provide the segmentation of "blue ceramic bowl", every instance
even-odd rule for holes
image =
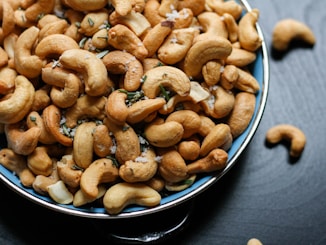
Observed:
[[[216,182],[228,172],[248,145],[253,137],[258,127],[263,114],[267,99],[269,80],[269,71],[268,54],[266,46],[260,26],[258,23],[257,27],[259,34],[263,41],[261,49],[257,51],[257,59],[251,67],[251,72],[258,81],[261,88],[256,97],[256,106],[254,115],[248,127],[239,137],[235,139],[229,151],[228,150],[229,158],[228,163],[226,167],[223,171],[198,178],[192,186],[182,191],[163,197],[159,206],[151,208],[147,208],[136,206],[127,207],[121,214],[112,216],[112,215],[107,214],[104,208],[91,206],[77,208],[72,205],[64,205],[58,204],[49,198],[38,194],[32,189],[28,189],[22,186],[18,177],[1,165],[0,166],[0,178],[9,188],[26,198],[38,204],[53,210],[71,215],[91,218],[106,219],[115,219],[141,216],[154,213],[172,208],[193,198],[200,193],[204,191]],[[251,10],[249,4],[244,0],[240,2],[244,5],[244,9]],[[5,140],[2,137],[3,145]]]

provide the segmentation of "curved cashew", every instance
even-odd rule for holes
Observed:
[[[2,1],[1,4],[1,11],[2,25],[0,29],[0,39],[1,41],[14,30],[15,26],[14,10],[13,9],[9,2],[5,1]]]
[[[49,35],[41,40],[38,44],[35,49],[35,54],[41,58],[42,60],[46,57],[51,57],[56,58],[60,56],[63,52],[69,49],[78,49],[79,47],[78,43],[73,39],[70,37],[63,34],[51,34],[53,35]]]
[[[167,16],[167,14],[168,14],[172,13],[170,12],[176,9],[178,4],[178,0],[161,0],[161,3],[159,7],[158,11],[161,16]]]
[[[85,122],[79,125],[78,126],[76,130],[73,142],[73,158],[76,164],[77,165],[83,169],[86,169],[92,163],[93,159],[93,132],[96,126],[96,123],[91,121],[92,122]]]
[[[24,155],[28,155],[32,153],[36,147],[37,146],[39,137],[41,133],[41,129],[36,127],[31,128],[26,130],[27,131],[23,131],[22,128],[24,126],[24,122],[20,122],[11,124],[5,124],[4,129],[6,135],[7,143],[8,141],[8,146],[12,149],[18,154]]]
[[[102,158],[96,160],[90,164],[88,168],[84,171],[81,177],[80,186],[81,189],[86,196],[90,198],[96,198],[99,192],[98,185],[102,183],[108,183],[116,181],[119,175],[118,170],[118,168],[113,164],[112,160],[106,158]]]
[[[200,149],[200,154],[201,156],[205,156],[214,149],[219,148],[227,142],[231,133],[230,127],[226,124],[222,123],[219,123],[213,128],[211,130],[205,137],[202,142]]]
[[[225,90],[230,90],[234,88],[234,84],[235,84],[239,77],[239,74],[238,69],[236,66],[232,65],[226,65],[221,75],[220,84]]]
[[[43,67],[43,63],[42,59],[35,55],[32,55],[31,52],[32,48],[38,37],[39,31],[38,27],[32,26],[19,35],[15,45],[15,51],[14,62],[16,70],[21,74],[29,78],[34,78],[40,75],[42,67]]]
[[[229,1],[220,1],[210,0],[206,0],[206,5],[210,8],[215,12],[221,16],[225,13],[228,13],[232,15],[235,20],[238,20],[240,17],[242,13],[242,9],[243,10],[241,6],[238,2],[233,0]]]
[[[112,132],[116,142],[116,146],[115,157],[120,164],[124,164],[126,161],[131,160],[135,160],[141,153],[140,144],[138,136],[132,127],[130,126],[126,123],[123,125],[117,125],[112,122],[109,119],[104,121],[105,124],[111,132]]]
[[[68,147],[72,146],[72,138],[69,137],[63,134],[62,131],[60,123],[61,123],[61,113],[60,109],[56,106],[52,104],[45,108],[42,113],[43,118],[45,127],[47,131],[51,133],[54,138],[61,144]]]
[[[213,129],[211,128],[215,127],[215,122],[209,117],[204,115],[200,115],[201,121],[201,125],[198,131],[199,134],[204,137],[209,134],[209,132]]]
[[[78,23],[80,23],[83,19],[84,18],[84,14],[81,12],[71,9],[67,9],[64,14],[64,18],[65,16],[68,20],[68,21],[70,24],[65,31],[64,34],[72,38],[78,42],[82,39],[83,35],[82,34],[78,32],[79,27],[75,24]]]
[[[233,47],[231,54],[227,57],[225,61],[226,65],[233,65],[239,67],[244,67],[250,64],[256,60],[256,53],[241,48],[237,48]]]
[[[157,0],[147,0],[144,9],[144,15],[151,24],[152,28],[153,27],[165,20],[165,17],[161,16],[159,13],[160,2]]]
[[[214,39],[210,39],[198,41],[192,45],[187,54],[184,61],[183,67],[186,74],[191,77],[196,77],[200,75],[202,68],[204,64],[211,60],[219,60],[224,59],[229,56],[232,50],[232,46],[230,42],[226,38],[220,37],[215,37]]]
[[[143,14],[132,10],[131,12],[130,12],[126,15],[122,16],[120,15],[115,11],[112,13],[110,15],[109,21],[111,25],[121,24],[126,26],[129,28],[139,37],[148,30],[151,26],[149,22]]]
[[[268,143],[274,144],[278,143],[283,140],[285,140],[290,141],[291,145],[290,146],[290,156],[295,158],[300,156],[302,153],[304,149],[306,142],[306,137],[302,130],[292,125],[288,124],[279,124],[269,129],[266,134],[266,139]]]
[[[234,107],[230,114],[229,115],[227,121],[227,123],[230,127],[233,138],[235,138],[241,134],[248,126],[251,120],[254,113],[256,102],[256,97],[254,94],[246,92],[240,92],[236,94]]]
[[[140,61],[136,59],[136,57],[129,53],[124,52],[122,51],[116,50],[109,53],[103,57],[102,61],[106,67],[108,71],[114,74],[124,74],[124,79],[123,88],[129,91],[133,91],[137,90],[140,86],[140,82],[143,75],[143,67]]]
[[[104,196],[103,203],[106,210],[109,214],[117,214],[121,212],[126,206],[133,204],[137,204],[143,206],[147,206],[151,207],[159,204],[161,200],[161,197],[159,193],[150,187],[144,184],[138,183],[127,183],[123,182],[114,185],[108,189]]]
[[[214,12],[204,12],[197,16],[197,18],[199,23],[203,30],[203,33],[195,37],[194,42],[205,40],[208,38],[212,38],[218,36],[226,38],[228,38],[228,31],[225,24],[219,15]]]
[[[105,108],[106,101],[106,97],[102,96],[98,97],[88,96],[90,95],[85,95],[78,98],[76,103],[71,107],[67,109],[66,114],[66,123],[67,127],[72,128],[73,128],[77,125],[77,121],[80,119],[91,118],[95,118],[101,120],[103,120],[105,116],[104,108]]]
[[[220,60],[210,60],[212,61],[208,61],[202,68],[202,74],[206,84],[209,86],[212,86],[218,83],[220,79],[222,67],[223,67],[224,62]]]
[[[53,168],[52,172],[49,176],[39,175],[36,176],[32,186],[34,190],[38,193],[42,195],[48,195],[48,186],[49,186],[56,183],[56,182],[60,180],[59,176],[58,175],[56,164],[57,163],[53,161]]]
[[[152,57],[161,46],[165,39],[171,32],[174,26],[174,22],[165,20],[157,24],[151,29],[149,30],[143,39],[143,43],[145,48],[147,49],[148,53],[147,57]]]
[[[157,111],[164,106],[166,102],[164,98],[157,98],[153,99],[147,99],[138,101],[134,103],[129,107],[128,108],[128,115],[126,121],[131,124],[139,123],[149,116],[151,114]]]
[[[46,83],[52,86],[50,96],[52,100],[53,104],[61,108],[67,108],[73,106],[76,102],[79,96],[80,86],[81,82],[77,75],[74,74],[67,70],[58,67],[52,68],[54,67],[46,67],[42,69],[42,80]]]
[[[31,111],[41,111],[46,107],[51,104],[51,99],[49,95],[50,86],[46,85],[43,86],[35,91],[34,99]]]
[[[25,15],[27,19],[27,20],[31,21],[36,22],[41,14],[48,14],[52,12],[54,8],[55,4],[55,0],[38,0],[38,1],[29,7],[25,10]]]
[[[108,1],[106,0],[64,0],[65,3],[73,9],[79,11],[95,11],[101,9],[107,5]]]
[[[301,40],[305,42],[310,45],[314,45],[316,41],[314,34],[310,28],[305,24],[297,20],[291,19],[286,19],[279,21],[275,26],[273,30],[272,39],[272,44],[273,48],[279,51],[283,51],[287,50],[291,42],[295,40]]]
[[[25,14],[25,10],[19,8],[15,10],[14,13],[15,22],[16,26],[23,28],[23,29],[28,28],[29,28],[35,25],[35,22],[30,21],[26,19]]]
[[[38,141],[44,144],[52,144],[57,142],[57,141],[50,132],[46,129],[43,118],[41,116],[37,111],[31,111],[26,118],[26,124],[28,128],[31,128],[36,127],[40,129],[40,134],[38,138]]]
[[[172,121],[164,123],[158,123],[158,120],[155,120],[145,127],[144,131],[146,139],[153,145],[157,147],[169,147],[177,144],[182,138],[184,133],[184,130],[183,125],[175,121]]]
[[[68,204],[72,203],[73,199],[73,194],[70,192],[61,179],[54,184],[48,186],[47,189],[49,196],[56,202],[60,204]]]
[[[40,28],[39,36],[39,40],[41,40],[48,36],[56,34],[63,34],[68,27],[69,25],[67,21],[63,19],[59,19],[59,20],[53,22],[47,23],[41,30]]]
[[[195,112],[191,110],[179,110],[169,114],[165,121],[165,123],[173,121],[180,123],[183,126],[184,130],[182,138],[187,138],[191,136],[197,132],[201,125],[201,120],[198,114]]]
[[[260,88],[259,82],[257,81],[255,77],[248,72],[245,71],[239,68],[237,68],[237,70],[239,74],[238,78],[234,84],[234,87],[242,91],[248,92],[250,93],[254,93],[254,94],[258,92]]]
[[[192,137],[192,138],[182,141],[178,144],[177,149],[177,150],[180,154],[185,160],[194,160],[198,158],[200,151],[200,143],[198,138]]]
[[[158,168],[159,173],[162,177],[164,179],[168,182],[172,183],[176,183],[186,179],[188,178],[187,167],[187,165],[185,161],[177,150],[173,148],[168,148],[161,153],[162,158]]]
[[[15,44],[18,38],[18,35],[14,33],[10,33],[4,38],[3,43],[4,50],[5,50],[7,54],[9,59],[8,62],[8,67],[10,68],[14,68],[14,55],[15,51],[14,50]]]
[[[60,18],[54,14],[46,14],[43,16],[39,16],[40,19],[37,22],[36,26],[40,29],[44,28],[47,24],[55,22],[60,20]]]
[[[41,175],[48,176],[52,173],[53,169],[53,162],[50,156],[48,155],[47,148],[43,146],[37,146],[32,153],[27,156],[27,164],[30,170],[36,175]]]
[[[163,61],[164,63],[169,64],[175,64],[180,61],[185,57],[193,42],[193,40],[196,34],[197,34],[197,30],[193,28],[184,28],[180,29],[177,29],[173,30],[170,34],[165,40],[158,50],[157,54],[159,59]]]
[[[128,0],[109,0],[109,1],[112,5],[117,13],[122,16],[124,16],[131,12],[133,6],[132,5],[132,1]]]
[[[128,108],[126,104],[127,94],[119,90],[115,90],[109,95],[105,106],[105,110],[107,117],[109,117],[111,121],[119,125],[123,125],[125,123],[128,116]]]
[[[224,13],[222,17],[223,20],[225,24],[228,31],[228,38],[232,44],[238,41],[238,25],[236,21],[232,15],[228,13]]]
[[[13,172],[17,174],[23,186],[27,187],[31,187],[35,179],[35,176],[27,166],[27,163],[26,158],[16,153],[11,149],[7,148],[4,148],[0,150],[0,162],[4,167]]]
[[[70,187],[75,188],[79,186],[81,177],[83,173],[81,169],[75,167],[75,162],[72,155],[71,154],[62,156],[61,160],[57,162],[57,172],[58,176],[66,185]]]
[[[157,175],[155,176],[148,181],[147,181],[144,183],[153,189],[159,192],[163,190],[165,186],[165,180],[159,176]]]
[[[156,155],[153,149],[146,149],[146,151],[142,152],[141,156],[137,157],[134,161],[127,161],[122,165],[120,166],[119,171],[119,176],[125,181],[129,183],[140,182],[142,182],[150,180],[156,173],[158,168],[158,164],[155,159]]]
[[[156,67],[152,69],[147,71],[144,75],[146,79],[142,86],[142,90],[143,90],[145,95],[149,98],[155,98],[159,94],[160,90],[160,86],[168,87],[170,89],[182,96],[187,96],[190,92],[191,87],[189,78],[187,76],[183,71],[177,68],[170,66],[163,66],[159,67]]]
[[[258,20],[259,16],[259,11],[258,9],[254,9],[249,12],[248,12],[240,19],[239,24],[239,40],[241,47],[249,51],[255,51],[259,48],[260,48],[262,44],[262,40],[259,35],[256,28],[256,24]]]
[[[185,8],[190,8],[193,13],[194,16],[197,16],[205,10],[205,0],[184,0],[182,1],[178,1],[177,10],[179,11]]]
[[[148,52],[147,50],[138,36],[126,26],[119,24],[118,24],[108,30],[108,43],[113,47],[119,50],[124,50],[133,55],[137,58],[137,59],[142,60],[148,56]]]
[[[98,96],[103,95],[108,92],[109,88],[109,79],[107,75],[107,70],[101,59],[100,59],[94,54],[88,51],[80,49],[71,49],[63,52],[58,61],[65,67],[69,69],[75,70],[79,72],[84,76],[85,82],[85,91],[88,95],[93,96]]]
[[[17,76],[17,72],[13,69],[8,67],[4,67],[0,69],[0,94],[8,94],[14,91],[15,85],[15,79]]]
[[[105,157],[110,154],[111,150],[112,145],[113,147],[113,142],[109,134],[109,131],[106,125],[97,125],[93,132],[93,146],[94,152],[97,156],[101,157]]]
[[[187,173],[189,174],[193,174],[209,172],[216,171],[220,170],[226,167],[228,158],[228,153],[225,151],[221,149],[213,149],[207,156],[198,160],[187,165]]]
[[[106,24],[108,20],[109,16],[108,11],[105,9],[101,9],[101,10],[94,12],[90,12],[86,14],[80,24],[79,32],[87,36],[93,36],[101,27],[101,26]]]

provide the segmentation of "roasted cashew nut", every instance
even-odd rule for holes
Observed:
[[[94,12],[90,12],[86,14],[80,24],[80,27],[78,31],[86,36],[93,36],[101,27],[107,23],[109,16],[108,11],[105,9],[101,9],[101,10]]]
[[[205,0],[185,0],[181,1],[178,1],[177,10],[179,11],[185,9],[183,8],[187,8],[191,9],[192,12],[194,16],[197,16],[204,11],[205,11]]]
[[[111,147],[113,146],[113,142],[109,134],[109,131],[106,125],[102,124],[98,125],[97,125],[93,132],[93,146],[94,152],[97,156],[101,157],[105,157],[109,155],[111,152]]]
[[[232,15],[235,20],[238,20],[240,17],[242,13],[242,9],[241,5],[237,2],[233,0],[229,1],[226,1],[206,0],[206,5],[210,8],[215,12],[221,16],[225,13],[228,13]]]
[[[137,90],[140,86],[140,82],[143,75],[143,67],[140,61],[134,56],[129,53],[117,50],[109,53],[103,57],[102,61],[106,67],[108,71],[114,74],[124,74],[124,79],[123,88],[129,91],[133,91]]]
[[[226,167],[228,158],[228,153],[225,151],[221,149],[213,149],[208,155],[187,165],[187,173],[189,174],[193,174],[209,172],[216,171],[220,170]]]
[[[172,146],[177,144],[182,138],[184,133],[184,129],[182,125],[179,122],[173,121],[163,123],[163,122],[158,123],[158,120],[154,120],[154,121],[147,125],[144,130],[145,136],[148,141],[153,145],[157,147],[163,147],[163,148]]]
[[[266,139],[268,143],[274,144],[278,143],[283,140],[291,141],[290,142],[290,156],[295,158],[299,157],[302,153],[304,149],[306,142],[306,137],[304,133],[298,128],[292,125],[288,124],[279,124],[269,129],[266,134]]]
[[[102,183],[108,183],[116,181],[119,175],[118,170],[118,168],[113,164],[112,160],[106,158],[102,158],[96,160],[90,164],[88,168],[84,171],[81,177],[80,186],[81,189],[86,196],[90,198],[96,198],[99,192],[98,185]]]
[[[83,169],[85,169],[89,167],[89,166],[93,161],[93,157],[94,153],[93,148],[93,132],[96,126],[95,122],[89,121],[91,122],[85,122],[77,126],[73,142],[73,158],[77,166],[78,166]]]
[[[177,68],[170,66],[160,66],[162,67],[157,67],[147,71],[144,75],[146,79],[141,88],[144,92],[145,96],[152,99],[156,97],[160,92],[160,86],[167,87],[172,90],[178,94],[182,96],[187,96],[190,92],[191,87],[190,85],[190,81],[186,74],[181,70]]]
[[[0,40],[3,41],[5,37],[11,33],[14,29],[15,28],[14,11],[12,7],[9,2],[5,1],[1,1],[1,9],[2,15],[1,13],[2,21],[2,26],[0,29]]]
[[[53,168],[52,172],[49,176],[39,175],[36,176],[32,186],[34,190],[38,193],[42,195],[48,195],[48,186],[49,186],[56,183],[56,182],[60,180],[57,170],[57,165],[55,161],[53,159]]]
[[[95,119],[102,120],[105,118],[105,114],[104,109],[107,101],[106,97],[102,96],[97,97],[93,96],[86,95],[79,97],[76,102],[72,107],[68,108],[65,115],[66,117],[66,123],[67,127],[72,128],[74,128],[77,124],[79,119],[91,118]]]
[[[155,161],[156,155],[153,149],[146,149],[142,154],[133,161],[127,161],[122,165],[120,166],[119,171],[119,176],[125,181],[129,183],[140,182],[142,182],[150,180],[157,173],[158,165],[157,161],[156,160]]]
[[[209,39],[195,42],[189,50],[185,58],[183,66],[185,73],[190,77],[198,77],[201,73],[202,68],[208,61],[213,60],[219,60],[227,58],[230,54],[232,50],[232,46],[230,42],[226,38],[220,37],[216,37],[213,39]]]
[[[241,47],[249,51],[255,51],[259,48],[260,48],[262,44],[262,40],[259,35],[256,28],[256,24],[258,20],[259,16],[259,11],[258,9],[254,9],[249,12],[248,12],[240,19],[239,24],[239,40]]]
[[[88,95],[93,96],[98,96],[106,94],[109,90],[109,79],[107,75],[107,71],[105,66],[101,60],[94,54],[88,51],[80,49],[71,49],[63,52],[58,61],[66,68],[78,71],[82,74],[85,80],[85,91]]]
[[[68,204],[72,203],[73,199],[73,195],[68,189],[62,180],[60,180],[55,183],[51,185],[48,186],[47,189],[49,196],[56,202],[60,204]]]
[[[65,3],[73,9],[79,11],[93,11],[101,9],[107,5],[108,1],[109,0],[64,0]]]
[[[48,176],[52,173],[53,169],[53,162],[51,158],[48,153],[48,148],[44,146],[37,146],[32,153],[27,156],[27,164],[30,170],[36,175],[41,175]]]
[[[47,36],[40,41],[37,45],[35,49],[35,54],[41,58],[41,59],[48,58],[56,58],[60,56],[64,51],[71,49],[77,49],[79,48],[78,44],[75,40],[70,37],[63,34],[53,34]]]
[[[279,51],[283,51],[287,50],[291,42],[295,40],[301,40],[305,42],[310,45],[314,45],[316,41],[315,35],[314,34],[310,28],[305,24],[299,21],[292,19],[285,19],[280,21],[274,26],[272,37],[273,38],[272,42],[273,48]]]
[[[27,162],[25,157],[16,153],[11,149],[7,148],[4,148],[0,150],[0,162],[4,167],[13,172],[17,174],[22,185],[26,187],[31,187],[35,179],[35,176],[27,166]]]
[[[83,171],[80,169],[75,167],[75,162],[72,155],[70,154],[62,156],[61,160],[57,161],[57,173],[59,178],[68,186],[74,188],[79,187],[80,182]]]
[[[52,100],[55,105],[61,108],[67,108],[73,106],[76,102],[79,96],[81,82],[78,76],[71,72],[67,70],[58,67],[52,68],[54,67],[46,67],[42,69],[42,80],[46,83],[52,86],[50,96]]]
[[[111,121],[119,125],[123,125],[126,121],[129,113],[128,108],[126,104],[127,94],[119,90],[115,90],[109,95],[105,106],[105,110],[107,117],[109,117]]]
[[[32,26],[19,35],[15,45],[15,51],[14,62],[16,70],[22,75],[26,76],[28,78],[34,78],[40,75],[43,66],[43,62],[41,58],[35,55],[32,55],[31,52],[34,44],[38,38],[39,30],[36,26]]]
[[[237,48],[233,47],[231,54],[226,58],[225,63],[227,65],[233,65],[239,67],[245,67],[250,64],[256,60],[256,53],[241,48]]]
[[[129,205],[133,204],[137,204],[143,206],[147,206],[152,207],[157,205],[161,202],[161,197],[159,193],[150,187],[144,184],[138,183],[130,183],[123,182],[116,184],[109,188],[104,196],[103,203],[106,210],[109,214],[116,214],[120,213],[123,209]]]
[[[48,14],[52,12],[54,8],[56,0],[37,0],[37,1],[25,10],[25,15],[28,21],[36,22],[38,19],[40,15],[45,14],[43,15]]]

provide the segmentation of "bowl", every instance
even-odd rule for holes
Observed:
[[[155,213],[172,208],[193,198],[207,189],[215,183],[227,173],[237,161],[252,139],[257,129],[262,118],[265,106],[267,101],[269,78],[269,72],[268,55],[266,45],[264,41],[263,34],[259,24],[257,24],[257,29],[260,36],[263,41],[262,46],[257,52],[257,58],[250,68],[252,73],[260,85],[260,89],[256,96],[256,105],[253,117],[247,129],[238,137],[234,141],[228,152],[229,157],[227,165],[222,171],[209,174],[202,176],[195,181],[194,184],[185,190],[162,197],[161,204],[155,207],[147,208],[136,206],[132,206],[125,208],[119,215],[109,215],[103,207],[89,206],[81,207],[77,208],[72,205],[64,205],[58,204],[48,197],[37,194],[33,189],[29,189],[22,186],[17,176],[13,173],[0,165],[0,177],[1,181],[14,191],[25,198],[37,204],[55,211],[71,215],[89,218],[100,219],[115,219],[137,217]],[[245,10],[251,10],[251,8],[246,0],[239,1],[244,7]],[[4,135],[1,135],[0,143],[3,148],[7,144]]]

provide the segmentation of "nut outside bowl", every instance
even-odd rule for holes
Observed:
[[[24,188],[15,174],[0,165],[0,177],[1,181],[14,191],[25,198],[35,203],[55,211],[76,216],[97,219],[117,219],[138,217],[147,215],[170,209],[195,197],[207,189],[215,183],[227,173],[237,161],[242,153],[248,145],[253,137],[257,129],[262,118],[267,100],[269,81],[269,65],[267,48],[263,37],[263,33],[258,23],[257,29],[260,36],[263,41],[262,46],[257,52],[257,56],[256,61],[252,64],[251,69],[252,73],[259,83],[261,87],[260,91],[256,94],[256,106],[253,118],[245,131],[238,137],[234,141],[228,152],[229,158],[227,166],[220,172],[209,174],[197,179],[192,186],[184,190],[162,198],[160,205],[150,208],[146,208],[138,206],[132,206],[125,208],[119,215],[109,215],[103,207],[83,207],[77,208],[72,205],[62,205],[56,203],[48,197],[42,196],[38,194],[31,189]],[[246,0],[239,1],[249,12],[251,8]],[[0,148],[5,145],[6,141],[2,134],[0,138]]]

